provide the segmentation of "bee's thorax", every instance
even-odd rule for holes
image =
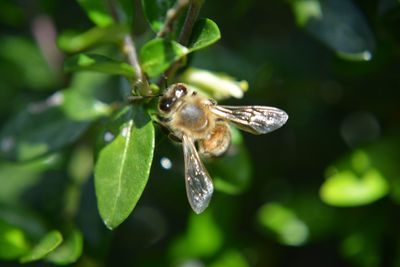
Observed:
[[[207,127],[208,123],[208,119],[206,114],[204,110],[200,105],[200,103],[193,102],[191,103],[187,103],[181,106],[178,117],[179,124],[181,127],[190,129],[193,131],[198,131],[202,130]]]

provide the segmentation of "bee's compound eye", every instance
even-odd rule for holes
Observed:
[[[175,101],[176,101],[175,98],[174,98],[165,97],[161,99],[159,103],[159,109],[164,112],[170,112]]]
[[[177,84],[175,91],[175,95],[178,99],[179,98],[187,94],[187,90],[185,86],[182,84]]]

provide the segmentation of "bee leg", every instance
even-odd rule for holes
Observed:
[[[173,141],[174,142],[178,143],[182,143],[182,139],[175,135],[171,133],[168,134],[169,139]]]
[[[145,96],[135,95],[130,95],[127,97],[127,101],[130,103],[134,103],[140,101],[157,97],[160,97],[164,95],[162,94],[159,94],[155,95],[149,95]]]
[[[217,105],[217,101],[213,99],[210,98],[210,99],[207,100],[211,103],[211,105],[215,106],[213,105]]]
[[[158,114],[157,115],[157,122],[163,124],[170,122],[172,119],[170,118],[163,117]]]

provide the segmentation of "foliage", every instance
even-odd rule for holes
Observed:
[[[394,0],[364,1],[338,0],[237,1],[169,0],[118,0],[36,1],[7,1],[0,2],[0,79],[0,266],[35,265],[34,261],[45,261],[46,265],[101,266],[289,266],[398,266],[400,262],[397,209],[400,202],[399,80],[400,52],[400,2]],[[260,104],[280,107],[290,115],[289,123],[281,130],[267,136],[250,136],[232,128],[232,145],[227,154],[220,158],[204,160],[217,190],[209,207],[203,214],[195,215],[187,204],[183,178],[183,158],[181,146],[171,142],[156,122],[156,97],[127,101],[132,96],[157,94],[165,85],[181,81],[203,94],[230,105]]]

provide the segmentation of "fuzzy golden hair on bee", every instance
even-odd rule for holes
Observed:
[[[218,105],[216,101],[205,97],[195,91],[189,90],[185,84],[181,83],[177,83],[168,87],[158,102],[159,122],[170,131],[171,135],[182,141],[184,155],[185,169],[185,177],[186,189],[189,202],[193,210],[197,213],[203,212],[209,204],[213,193],[213,185],[212,180],[201,160],[199,155],[206,157],[214,157],[223,155],[227,150],[231,142],[231,134],[229,128],[229,123],[242,130],[255,134],[265,134],[273,131],[284,125],[288,119],[287,113],[280,109],[266,106],[228,106]]]

